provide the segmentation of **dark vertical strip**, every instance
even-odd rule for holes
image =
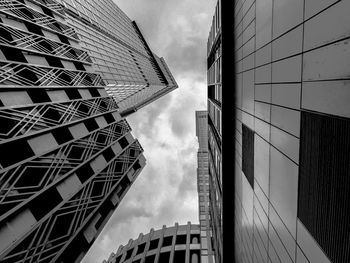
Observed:
[[[254,132],[242,123],[242,170],[251,186],[254,190]]]
[[[222,37],[221,39],[222,43],[222,125],[222,165],[223,173],[222,177],[223,195],[223,207],[222,211],[223,215],[223,249],[222,262],[235,262],[235,250],[234,246],[235,236],[235,222],[234,218],[235,204],[235,147],[235,127],[236,123],[235,119],[236,113],[236,109],[235,104],[236,100],[235,73],[234,52],[235,48],[234,37],[234,15],[235,1],[220,1],[221,3],[221,19],[222,23],[221,27]]]
[[[350,205],[349,201],[350,197],[350,120],[312,113],[302,111],[301,116],[300,166],[299,174],[298,211],[298,217],[325,252],[332,262],[350,262],[350,257],[349,253],[350,249]]]

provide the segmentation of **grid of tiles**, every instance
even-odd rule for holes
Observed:
[[[19,1],[0,1],[0,119],[1,123],[0,134],[0,262],[74,262],[81,259],[105,224],[145,164],[142,147],[132,136],[130,127],[118,112],[119,108],[113,98],[107,96],[102,78],[94,72],[87,52],[81,48],[75,30],[66,23],[63,6],[51,0],[23,0]]]
[[[180,262],[189,263],[203,263],[200,259],[200,229],[199,225],[195,225],[188,222],[187,225],[179,225],[175,222],[175,226],[169,227],[163,226],[163,228],[155,231],[151,229],[150,233],[143,235],[141,232],[138,238],[134,240],[130,239],[128,244],[124,246],[120,245],[117,252],[111,254],[107,261],[105,259],[102,263],[176,263]]]
[[[209,191],[208,150],[208,111],[196,111],[196,135],[198,139],[199,147],[197,154],[197,186],[199,206],[199,216],[201,232],[201,262],[204,263],[206,262],[211,263],[215,262],[214,256],[214,252],[212,248],[212,235],[210,215]]]
[[[302,221],[298,216],[298,188],[301,182],[299,171],[316,167],[316,163],[301,163],[299,152],[309,144],[312,136],[300,138],[306,124],[301,122],[301,117],[311,111],[317,116],[326,116],[331,119],[350,117],[348,102],[350,98],[350,92],[348,79],[350,50],[348,46],[349,38],[349,19],[350,1],[280,0],[235,0],[235,53],[237,98],[236,135],[236,173],[235,210],[236,238],[235,247],[238,262],[344,262],[335,256],[344,244],[333,243],[330,250]],[[242,130],[243,124],[254,132],[254,190],[242,170],[243,147]],[[318,152],[314,150],[311,154],[313,162],[319,161]],[[337,157],[331,152],[327,152],[329,159]],[[329,166],[334,171],[340,167]],[[326,136],[319,139],[327,142]],[[323,127],[332,130],[331,126]],[[343,135],[350,131],[345,130]],[[334,229],[333,235],[338,231]]]
[[[222,180],[221,147],[222,134],[221,113],[222,92],[221,77],[221,23],[221,1],[218,1],[213,18],[207,44],[207,65],[208,69],[207,73],[208,91],[208,147],[209,177],[209,196],[210,204],[211,226],[213,233],[213,250],[215,250],[215,258],[216,262],[222,262]]]

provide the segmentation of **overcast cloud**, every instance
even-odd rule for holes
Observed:
[[[165,59],[178,84],[179,88],[135,113],[127,119],[132,129],[132,134],[141,142],[147,162],[145,167],[128,192],[85,257],[82,262],[87,263],[101,262],[118,249],[119,245],[125,245],[130,238],[135,239],[141,232],[145,234],[149,232],[151,228],[158,229],[164,225],[171,226],[176,222],[186,225],[187,221],[198,224],[198,201],[196,180],[197,154],[198,143],[195,133],[195,111],[206,109],[206,44],[216,0],[114,0],[121,9],[132,19],[136,21],[152,51]]]

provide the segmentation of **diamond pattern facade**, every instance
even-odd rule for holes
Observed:
[[[144,166],[145,160],[142,147],[130,134],[131,128],[120,114],[120,110],[115,100],[106,93],[104,79],[94,69],[90,55],[81,45],[75,29],[67,23],[66,10],[62,4],[49,0],[16,0],[11,1],[0,1],[0,195],[0,262],[78,262],[84,255]]]

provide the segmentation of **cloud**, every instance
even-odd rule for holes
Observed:
[[[101,262],[109,257],[111,252],[116,252],[119,246],[127,244],[129,238],[136,239],[141,232],[145,234],[149,232],[151,228],[158,229],[164,225],[173,226],[175,222],[186,224],[189,220],[193,223],[198,223],[198,199],[196,179],[197,157],[197,151],[198,145],[195,133],[195,111],[206,109],[206,44],[216,0],[119,0],[115,0],[119,7],[132,19],[136,20],[146,40],[153,51],[158,55],[164,57],[179,86],[176,90],[153,102],[127,118],[132,129],[132,133],[139,141],[143,148],[146,159],[146,166],[131,187],[83,260],[83,263]]]

